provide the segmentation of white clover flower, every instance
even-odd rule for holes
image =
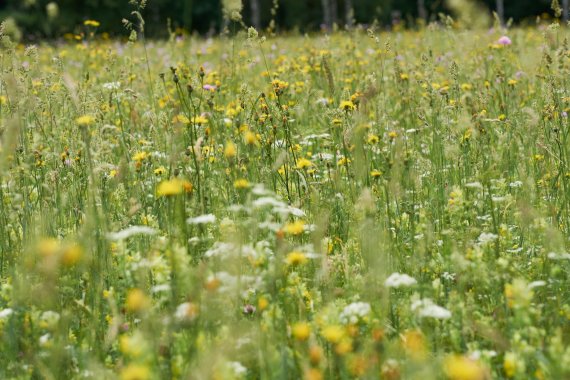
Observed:
[[[206,215],[201,215],[196,217],[190,218],[188,218],[186,222],[189,224],[195,225],[198,224],[202,224],[215,223],[216,219],[215,215],[211,214],[204,214]]]
[[[414,301],[411,305],[411,310],[417,313],[420,318],[427,318],[442,319],[442,320],[451,318],[451,312],[444,308],[433,303],[432,299],[422,299]]]
[[[109,82],[103,84],[102,87],[107,90],[117,90],[119,89],[121,85],[120,82]]]
[[[417,284],[417,280],[407,274],[393,273],[385,280],[384,285],[389,288],[409,287]]]
[[[340,315],[341,322],[346,324],[348,323],[355,324],[367,316],[371,312],[371,307],[369,303],[363,302],[356,302],[348,305],[344,308]]]

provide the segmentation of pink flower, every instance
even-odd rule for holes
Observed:
[[[511,39],[510,38],[506,36],[503,36],[499,38],[497,42],[502,45],[511,45],[512,43]]]

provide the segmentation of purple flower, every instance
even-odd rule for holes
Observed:
[[[506,36],[503,36],[499,38],[497,42],[501,45],[511,45],[512,43],[511,39],[510,38]]]
[[[203,87],[204,90],[213,92],[214,91],[218,88],[215,85],[205,84]]]

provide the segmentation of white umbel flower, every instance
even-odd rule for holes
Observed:
[[[369,303],[363,302],[356,302],[348,305],[344,308],[340,315],[341,322],[346,324],[348,323],[353,324],[357,323],[368,315],[371,311],[371,307]]]
[[[451,318],[451,312],[444,308],[433,303],[432,299],[421,299],[413,302],[411,306],[412,311],[416,312],[420,318],[429,318],[440,319],[442,320]]]
[[[417,284],[417,280],[407,274],[393,273],[386,280],[384,284],[386,287],[391,288],[408,287]]]

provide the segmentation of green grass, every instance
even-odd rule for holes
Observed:
[[[570,298],[569,294],[570,160],[570,54],[567,29],[543,25],[533,29],[508,30],[512,45],[497,44],[502,33],[430,27],[420,31],[372,34],[357,30],[328,36],[248,37],[119,43],[93,37],[60,45],[14,46],[4,37],[0,60],[0,275],[0,377],[8,379],[114,378],[129,379],[369,379],[562,379],[570,376]],[[392,273],[408,274],[401,283]]]

